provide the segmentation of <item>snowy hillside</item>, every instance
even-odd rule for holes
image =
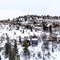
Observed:
[[[59,31],[60,28],[60,27],[59,27],[55,29],[55,28],[52,24],[53,29],[52,27],[52,32],[51,30],[51,26],[49,26],[53,23],[47,25],[47,27],[42,24],[43,25],[42,27],[40,23],[38,24],[37,25],[35,24],[33,25],[32,23],[31,26],[29,25],[27,23],[31,22],[30,21],[28,22],[21,22],[21,25],[7,24],[5,24],[1,23],[0,26],[0,60],[59,60],[60,56],[60,29]],[[26,24],[28,25],[27,27]],[[40,24],[40,27],[39,25]]]

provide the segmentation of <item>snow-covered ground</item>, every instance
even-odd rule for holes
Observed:
[[[12,24],[10,28],[9,25],[2,25],[4,24],[0,25],[0,48],[2,48],[2,50],[0,52],[1,60],[9,60],[9,58],[5,58],[5,48],[4,48],[6,41],[7,43],[6,38],[9,37],[9,39],[14,39],[19,40],[19,37],[20,35],[23,42],[24,37],[27,37],[31,35],[33,36],[34,35],[38,35],[36,36],[40,37],[40,41],[39,41],[37,46],[32,46],[31,44],[28,48],[28,49],[30,53],[30,55],[29,56],[25,56],[23,53],[23,48],[25,48],[21,46],[23,45],[18,44],[17,46],[18,50],[18,54],[20,58],[20,60],[59,60],[60,58],[60,44],[59,44],[55,42],[46,42],[49,44],[47,45],[48,49],[46,48],[45,47],[44,42],[45,44],[44,40],[43,42],[41,37],[45,32],[42,31],[42,29],[39,31],[37,31],[33,30],[32,32],[28,29],[24,29],[24,34],[23,32],[23,28],[21,27],[20,26],[19,30],[16,30],[15,26],[14,28]],[[46,31],[46,35],[49,35],[48,31],[47,33]],[[56,31],[56,33],[57,33],[57,32]],[[59,32],[58,33],[59,35]]]

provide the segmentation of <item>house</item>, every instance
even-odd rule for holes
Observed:
[[[47,42],[48,41],[54,42],[57,41],[57,37],[52,36],[48,36],[47,38]]]
[[[33,47],[34,46],[38,45],[38,37],[35,35],[34,35],[30,37],[30,43]]]

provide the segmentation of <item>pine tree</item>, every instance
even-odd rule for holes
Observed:
[[[19,36],[19,43],[21,44],[22,43],[21,38],[21,36]]]
[[[52,48],[52,52],[54,52],[53,46]]]
[[[25,56],[29,56],[30,54],[29,50],[28,49],[28,45],[27,40],[24,40],[23,43],[24,48],[23,51],[24,49],[24,54]]]
[[[1,60],[1,56],[0,55],[0,60]]]
[[[17,44],[16,40],[15,39],[14,46],[15,53],[18,53]]]
[[[9,43],[6,43],[5,46],[5,54],[7,58],[9,54],[9,52],[11,49],[11,47]]]
[[[9,60],[15,60],[15,55],[16,57],[14,49],[12,49],[9,54]]]
[[[10,50],[9,56],[9,60],[20,60],[17,54],[18,53],[16,40],[15,40],[13,48]]]

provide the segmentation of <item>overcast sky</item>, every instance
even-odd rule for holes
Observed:
[[[54,16],[55,15],[60,16],[60,0],[0,0],[0,19],[11,18],[12,19],[14,17],[18,17],[20,15],[35,14],[40,15],[49,15],[47,14]]]

